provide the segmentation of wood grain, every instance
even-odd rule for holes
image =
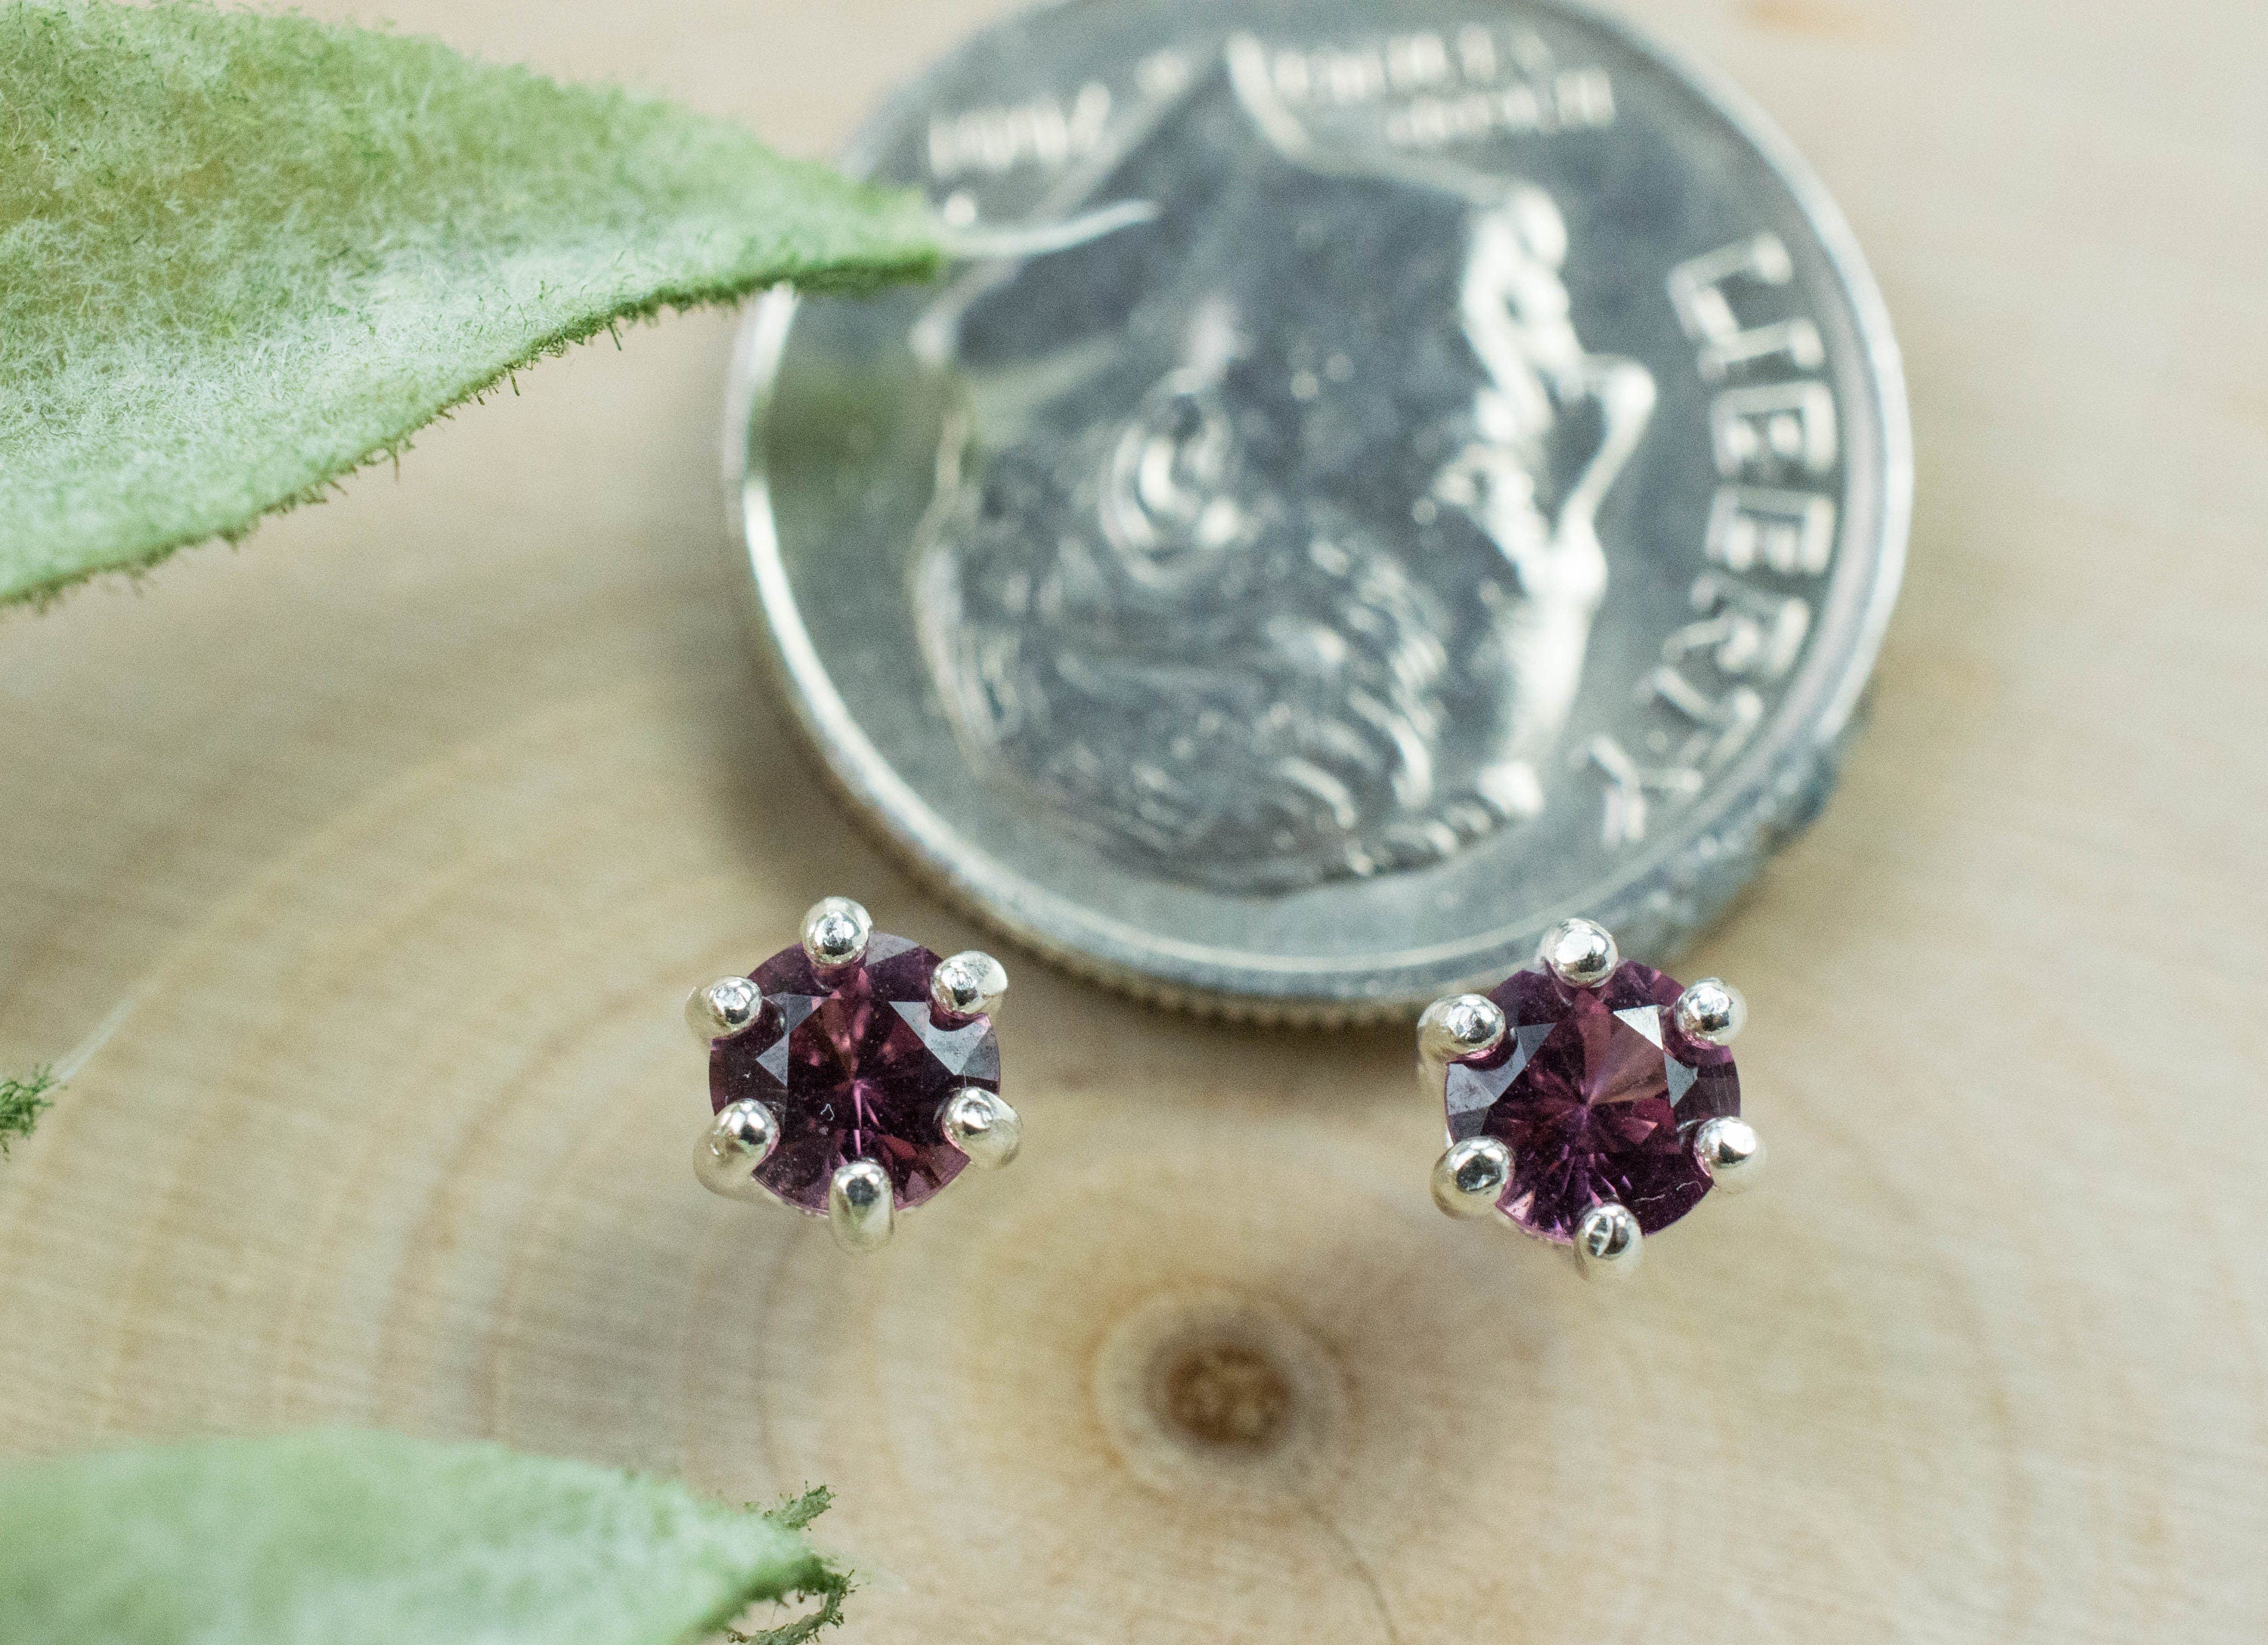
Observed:
[[[1402,1036],[1258,1034],[1177,1021],[1020,963],[1004,1041],[1028,1132],[1023,1163],[949,1193],[874,1259],[843,1260],[818,1227],[708,1199],[686,1169],[703,1076],[675,1014],[687,985],[768,953],[813,896],[842,889],[941,948],[975,940],[852,835],[793,750],[748,661],[710,465],[728,320],[690,316],[544,367],[331,504],[0,630],[0,1066],[59,1057],[123,1000],[123,1022],[0,1177],[0,1448],[38,1452],[115,1436],[365,1421],[677,1472],[730,1498],[836,1486],[824,1537],[868,1573],[846,1639],[894,1641],[2255,1641],[2268,1633],[2267,891],[2267,314],[2268,126],[2244,0],[2042,11],[2011,0],[1663,0],[1640,14],[1745,83],[1812,155],[1874,254],[1910,355],[1922,476],[1912,569],[1865,740],[1837,804],[1690,962],[1744,981],[1756,1012],[1742,1055],[1775,1179],[1662,1239],[1632,1289],[1594,1295],[1529,1248],[1438,1217],[1425,1198],[1436,1121],[1407,1092]],[[823,153],[884,88],[966,32],[983,5],[416,2],[387,14],[488,55],[666,89]]]

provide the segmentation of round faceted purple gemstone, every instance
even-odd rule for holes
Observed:
[[[1571,1243],[1581,1215],[1601,1202],[1616,1201],[1636,1214],[1642,1232],[1652,1234],[1692,1210],[1712,1184],[1692,1150],[1694,1132],[1706,1119],[1739,1113],[1738,1077],[1729,1051],[1680,1035],[1672,1011],[1683,985],[1651,968],[1625,961],[1598,991],[1570,987],[1540,969],[1515,972],[1489,995],[1507,1019],[1505,1041],[1487,1057],[1450,1066],[1447,1084],[1447,1127],[1452,1142],[1485,1132],[1511,1148],[1514,1169],[1498,1207],[1523,1229],[1558,1243]]]
[[[810,1212],[825,1213],[833,1173],[851,1159],[872,1159],[887,1170],[900,1206],[920,1205],[958,1175],[968,1161],[943,1134],[939,1112],[949,1093],[963,1085],[998,1090],[998,1048],[989,1018],[933,1015],[928,989],[938,955],[903,939],[874,933],[864,962],[821,977],[799,945],[775,955],[751,975],[764,996],[762,1014],[747,1031],[712,1043],[711,1069],[712,1109],[750,1096],[764,1101],[780,1122],[780,1141],[754,1177],[777,1198]]]

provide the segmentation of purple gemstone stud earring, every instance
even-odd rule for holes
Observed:
[[[1432,1195],[1444,1212],[1463,1218],[1496,1214],[1528,1234],[1572,1248],[1586,1278],[1621,1277],[1637,1267],[1645,1240],[1685,1215],[1714,1187],[1735,1192],[1754,1182],[1765,1161],[1763,1142],[1740,1115],[1739,1080],[1728,1047],[1746,1021],[1740,993],[1713,977],[1684,987],[1654,970],[1620,959],[1613,937],[1599,924],[1576,918],[1546,933],[1535,966],[1515,972],[1487,994],[1451,995],[1426,1008],[1417,1029],[1420,1087],[1445,1105],[1448,1146],[1433,1169]]]
[[[926,1202],[971,1162],[991,1168],[1009,1163],[1020,1146],[1020,1119],[998,1094],[1000,1066],[992,1017],[1007,986],[1006,970],[992,956],[971,950],[944,959],[905,939],[873,932],[866,910],[846,898],[827,897],[805,916],[800,944],[780,951],[746,977],[730,977],[695,991],[685,1007],[688,1024],[709,1051],[712,1121],[695,1149],[695,1172],[703,1186],[727,1198],[771,1200],[827,1219],[844,1249],[871,1251],[891,1237],[899,1213]]]

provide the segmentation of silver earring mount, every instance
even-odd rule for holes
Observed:
[[[833,896],[821,899],[806,912],[801,926],[801,945],[814,967],[822,973],[853,965],[863,960],[873,930],[871,918],[864,906],[845,897]]]
[[[1765,1145],[1741,1112],[1740,1079],[1728,1049],[1747,1022],[1747,1005],[1738,991],[1715,977],[1684,985],[1646,966],[1624,959],[1613,934],[1595,920],[1571,917],[1543,933],[1535,963],[1485,992],[1460,992],[1433,1002],[1419,1018],[1416,1037],[1418,1081],[1428,1100],[1441,1103],[1447,1145],[1432,1167],[1430,1191],[1440,1209],[1458,1219],[1496,1219],[1570,1251],[1588,1280],[1621,1280],[1636,1270],[1650,1241],[1717,1189],[1737,1193],[1754,1184],[1764,1164]]]
[[[940,1116],[940,1125],[946,1137],[968,1157],[971,1163],[987,1169],[999,1169],[1013,1162],[1021,1146],[1020,1121],[1014,1110],[996,1093],[976,1086],[959,1088],[946,1103]]]
[[[774,955],[747,977],[728,977],[694,991],[684,1014],[709,1056],[711,1117],[695,1144],[695,1177],[707,1189],[728,1199],[773,1201],[826,1221],[844,1250],[869,1252],[888,1241],[901,1217],[946,1188],[968,1165],[997,1169],[1015,1159],[1021,1142],[1020,1118],[999,1092],[1001,1062],[993,1019],[1007,989],[1007,971],[995,957],[972,949],[943,959],[911,941],[876,932],[867,911],[847,897],[824,897],[806,913],[795,945]]]
[[[932,976],[931,996],[933,1007],[946,1015],[955,1017],[996,1014],[1009,986],[1008,974],[1001,963],[987,953],[968,949],[941,961]]]
[[[876,1250],[892,1236],[895,1225],[895,1193],[887,1171],[874,1161],[861,1159],[845,1162],[833,1173],[828,1190],[827,1213],[833,1236],[844,1250],[854,1252]]]
[[[1584,1278],[1593,1281],[1625,1280],[1636,1272],[1643,1256],[1644,1238],[1637,1214],[1618,1203],[1608,1202],[1594,1206],[1580,1220],[1572,1243],[1579,1268]]]
[[[1730,1047],[1746,1024],[1748,1007],[1742,993],[1717,977],[1705,977],[1684,989],[1672,1010],[1676,1026],[1689,1039],[1720,1048]]]
[[[1557,979],[1572,987],[1600,988],[1614,975],[1621,962],[1616,940],[1605,927],[1587,918],[1565,919],[1545,934],[1539,948],[1539,960]]]
[[[754,1024],[761,1015],[763,1003],[762,992],[751,978],[735,976],[725,977],[692,991],[685,1005],[685,1018],[696,1041],[706,1047],[717,1040],[740,1033]]]
[[[718,1110],[710,1127],[699,1140],[695,1151],[695,1171],[703,1186],[723,1197],[755,1201],[768,1198],[755,1182],[754,1173],[770,1156],[779,1140],[779,1124],[769,1108],[756,1099],[740,1099]]]
[[[1461,1218],[1484,1217],[1494,1211],[1513,1175],[1511,1149],[1496,1139],[1481,1135],[1452,1144],[1438,1160],[1432,1178],[1432,1193],[1437,1206],[1447,1214]]]

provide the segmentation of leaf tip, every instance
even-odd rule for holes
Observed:
[[[50,1068],[42,1066],[34,1068],[26,1079],[0,1078],[0,1158],[7,1157],[12,1140],[30,1135],[40,1114],[53,1105],[49,1094],[60,1087]],[[814,1494],[824,1498],[824,1491]]]

